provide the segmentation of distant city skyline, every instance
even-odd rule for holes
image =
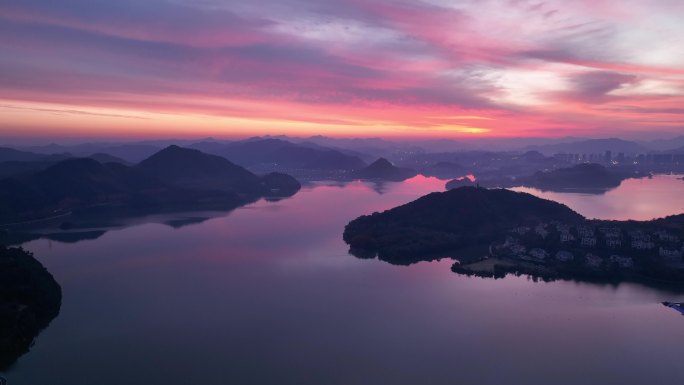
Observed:
[[[393,0],[265,0],[260,2],[163,0],[105,2],[89,0],[5,0],[0,13],[0,139],[23,141],[60,141],[171,138],[241,138],[259,135],[408,138],[580,137],[585,138],[622,137],[632,139],[666,138],[684,134],[684,45],[679,41],[684,34],[684,1],[611,0],[545,1],[509,0],[415,1]]]

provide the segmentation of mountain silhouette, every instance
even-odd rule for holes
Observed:
[[[385,158],[380,158],[370,165],[354,172],[353,174],[354,178],[373,180],[401,181],[417,175],[417,171],[406,168],[400,168],[395,166]]]
[[[538,198],[530,194],[515,192],[503,189],[489,189],[474,187],[463,187],[447,191],[432,193],[407,204],[383,212],[359,217],[345,227],[343,239],[354,249],[376,252],[381,259],[394,263],[403,264],[429,259],[429,255],[491,241],[504,231],[518,226],[533,225],[554,220],[571,223],[580,221],[584,218],[566,206],[555,202]]]
[[[68,159],[33,173],[0,180],[0,224],[61,215],[73,210],[82,210],[106,207],[133,212],[233,208],[265,196],[288,196],[297,192],[301,186],[297,180],[286,174],[275,174],[259,177],[223,158],[176,146],[171,146],[160,151],[133,167],[117,163],[100,163],[90,158],[76,158]]]
[[[593,163],[586,163],[567,168],[562,168],[544,172],[540,171],[529,177],[523,178],[522,184],[544,190],[568,190],[572,189],[587,190],[595,189],[602,190],[613,188],[619,186],[622,180],[634,175],[624,172],[611,170],[599,164]]]
[[[141,172],[148,174],[168,184],[193,189],[219,189],[253,193],[259,192],[260,187],[259,177],[244,168],[233,163],[222,157],[204,153],[198,150],[171,145],[139,163],[135,168]]]
[[[352,170],[361,168],[367,165],[359,157],[347,154],[337,150],[325,148],[319,148],[293,143],[279,139],[266,139],[256,138],[243,141],[220,144],[213,142],[202,142],[189,146],[213,154],[222,156],[231,161],[249,168],[256,168],[266,170],[308,169],[313,170]]]

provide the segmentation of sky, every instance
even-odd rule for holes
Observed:
[[[129,138],[176,137],[235,137],[267,134],[349,136],[474,138],[481,137],[664,137],[684,134],[684,0],[411,0],[267,0],[245,1],[209,0],[0,0],[0,137]]]

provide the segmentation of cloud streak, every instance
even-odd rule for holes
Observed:
[[[6,104],[37,103],[64,104],[63,110],[86,111],[89,107],[128,111],[111,114],[108,127],[116,126],[116,118],[128,116],[130,111],[193,116],[194,128],[187,134],[204,133],[210,119],[230,118],[223,129],[231,135],[233,119],[250,120],[253,133],[272,132],[281,120],[287,127],[299,123],[312,133],[353,134],[344,127],[365,125],[369,134],[442,136],[449,132],[435,116],[481,116],[482,130],[470,130],[493,136],[581,134],[600,128],[605,135],[634,134],[649,132],[673,133],[682,128],[672,118],[684,104],[684,49],[673,36],[684,36],[684,28],[676,15],[684,12],[682,2],[665,0],[655,3],[645,0],[601,1],[449,0],[400,1],[396,0],[265,0],[261,2],[165,0],[132,1],[68,0],[5,0],[0,10],[0,84]],[[452,122],[453,127],[469,127],[470,121]],[[34,115],[31,120],[38,127],[41,120]],[[34,114],[50,113],[33,107]]]

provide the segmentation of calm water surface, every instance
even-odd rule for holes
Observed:
[[[647,178],[626,180],[617,188],[598,195],[545,192],[530,188],[514,188],[513,190],[526,192],[565,204],[590,219],[639,220],[648,220],[674,214],[684,213],[684,182],[681,175],[657,175],[651,179]]]
[[[25,244],[45,265],[62,285],[64,298],[61,313],[39,337],[34,348],[6,376],[11,384],[356,384],[631,384],[684,383],[681,358],[684,354],[684,318],[658,302],[683,298],[637,285],[604,286],[571,282],[537,283],[514,277],[498,280],[463,277],[450,272],[450,261],[422,263],[406,267],[394,266],[375,260],[359,260],[349,255],[341,238],[344,225],[356,216],[405,203],[429,192],[443,190],[444,181],[420,177],[402,183],[377,186],[358,182],[344,186],[314,185],[281,202],[259,202],[207,221],[178,228],[156,223],[140,224],[109,232],[97,239],[70,244],[40,240]],[[684,211],[684,182],[668,176],[625,182],[620,188],[601,196],[536,193],[565,203],[587,216],[603,218],[647,218]]]

